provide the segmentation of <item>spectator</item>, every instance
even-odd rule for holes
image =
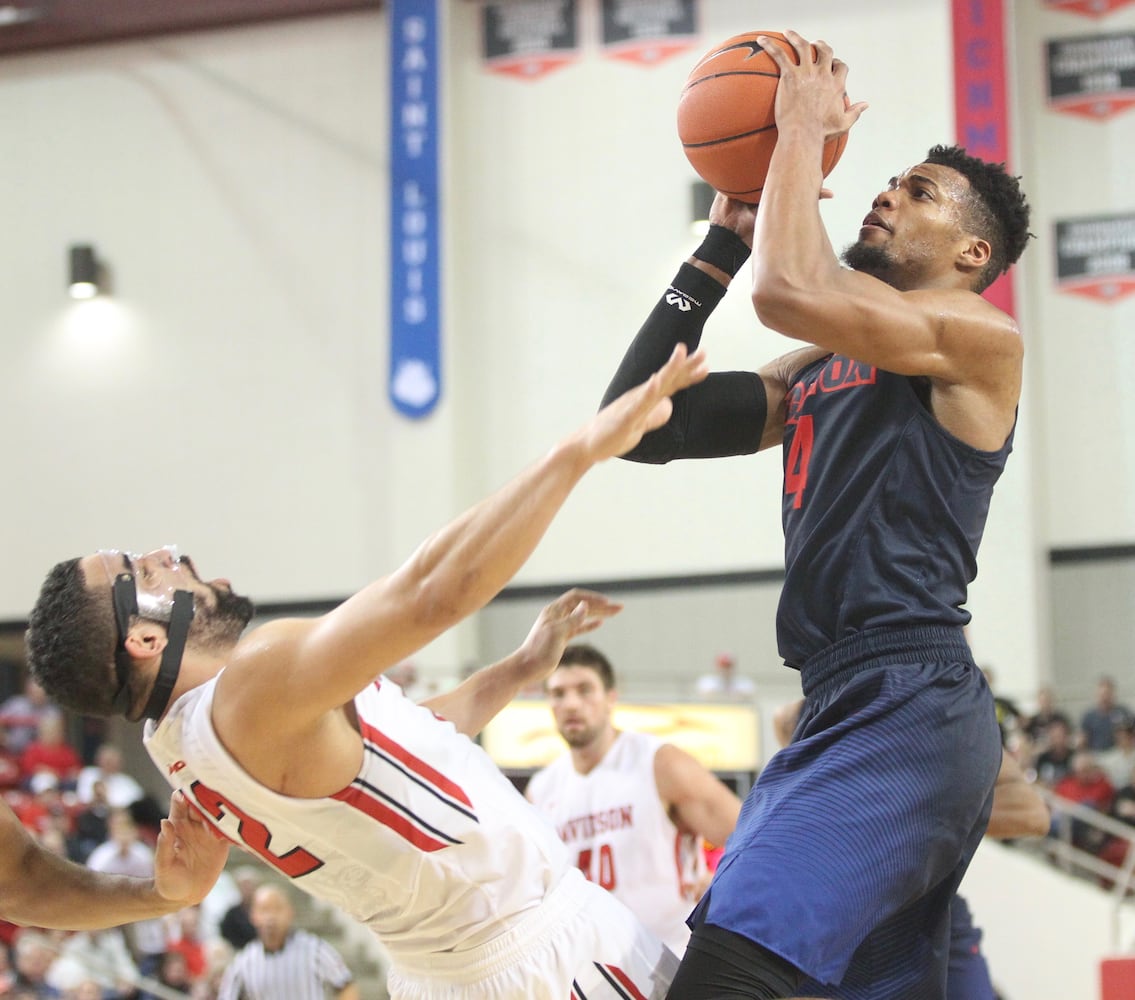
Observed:
[[[172,915],[169,921],[172,925],[168,933],[167,953],[175,951],[184,957],[188,976],[191,982],[195,982],[204,976],[207,964],[206,946],[199,933],[200,921],[200,908],[195,906],[185,908]]]
[[[152,878],[154,873],[154,851],[139,839],[137,827],[128,809],[111,810],[108,821],[109,839],[91,852],[86,865],[93,871],[146,878]],[[141,973],[146,976],[153,975],[166,948],[166,934],[164,922],[160,919],[148,919],[130,924],[128,933],[131,940],[133,954]]]
[[[218,1000],[221,981],[226,970],[234,957],[232,946],[222,938],[209,939],[206,945],[206,970],[203,978],[194,985],[191,994],[192,1000]]]
[[[1118,789],[1126,784],[1135,765],[1135,720],[1119,724],[1115,729],[1115,743],[1112,748],[1097,754],[1097,761],[1114,787]]]
[[[50,938],[45,934],[38,931],[26,930],[18,935],[15,945],[15,960],[16,980],[12,995],[19,996],[25,993],[37,1000],[54,1000],[61,997],[62,993],[46,981],[46,974],[54,958],[54,949]]]
[[[100,780],[93,784],[91,791],[92,799],[86,805],[79,808],[73,816],[73,833],[68,845],[68,856],[78,863],[85,864],[93,850],[109,838],[109,817],[112,810],[106,800],[106,787]]]
[[[85,804],[93,800],[95,782],[101,782],[105,789],[105,800],[111,807],[120,808],[129,806],[143,797],[145,793],[141,785],[132,777],[122,771],[123,761],[121,749],[112,744],[103,742],[96,751],[94,763],[80,770],[75,789],[79,801]]]
[[[22,781],[22,776],[18,754],[14,753],[9,746],[8,728],[0,723],[0,792],[7,792],[20,789]]]
[[[20,755],[27,745],[37,738],[40,720],[46,716],[51,715],[62,719],[62,714],[58,707],[51,703],[44,690],[30,675],[25,682],[23,693],[11,696],[0,707],[0,723],[8,729],[8,747],[15,754]]]
[[[25,783],[35,775],[46,771],[55,775],[62,789],[73,790],[82,764],[79,754],[66,740],[65,724],[61,715],[49,714],[39,719],[37,737],[25,746],[20,756],[20,767]]]
[[[160,958],[155,975],[157,982],[168,989],[187,996],[192,989],[193,983],[184,954],[178,951],[167,950]],[[164,992],[156,995],[148,992],[142,992],[141,1000],[159,1000],[168,994]]]
[[[1002,747],[1010,746],[1014,735],[1018,731],[1022,714],[1014,701],[996,693],[995,685],[996,680],[994,668],[986,665],[980,669],[992,694],[997,722],[1001,732]]]
[[[1054,693],[1051,687],[1045,686],[1038,689],[1037,696],[1037,709],[1025,721],[1022,727],[1025,734],[1038,751],[1044,749],[1049,723],[1056,720],[1062,721],[1070,732],[1072,725],[1071,718],[1063,711],[1056,707]]]
[[[358,1000],[359,994],[351,973],[337,952],[323,940],[305,931],[293,929],[294,912],[289,897],[283,889],[274,885],[263,885],[255,891],[250,914],[259,938],[238,952],[223,976],[219,1000],[275,1000],[323,997],[328,986],[337,1000]]]
[[[1044,750],[1036,756],[1033,764],[1037,781],[1050,788],[1054,787],[1069,771],[1075,750],[1072,744],[1071,727],[1066,721],[1056,717],[1048,726]]]
[[[1111,749],[1115,742],[1115,729],[1120,726],[1131,724],[1135,719],[1128,707],[1117,702],[1115,684],[1112,678],[1105,676],[1100,678],[1097,684],[1095,705],[1084,713],[1081,719],[1082,741],[1084,748],[1094,752],[1098,752]]]
[[[233,947],[234,951],[238,951],[256,939],[256,930],[251,921],[250,912],[253,897],[262,880],[260,872],[252,866],[242,866],[236,870],[234,877],[241,897],[225,914],[221,921],[220,928],[221,937]]]
[[[1135,828],[1135,767],[1118,788],[1112,802],[1110,814],[1113,819]],[[1125,862],[1131,841],[1127,838],[1113,836],[1109,838],[1100,852],[1100,858],[1120,868]],[[1135,831],[1132,831],[1132,838],[1135,838]]]
[[[1079,750],[1073,755],[1071,769],[1055,786],[1053,791],[1059,797],[1106,814],[1110,812],[1115,792],[1114,788],[1098,764],[1094,755],[1088,750]],[[1103,846],[1107,838],[1103,832],[1084,820],[1072,819],[1070,824],[1072,845],[1096,855]]]
[[[102,990],[116,996],[124,996],[132,993],[139,972],[132,958],[123,933],[119,928],[106,930],[77,932],[67,937],[45,975],[46,981],[61,992],[75,990],[84,982],[90,980],[97,982]]]
[[[700,697],[711,698],[729,698],[747,700],[755,695],[755,685],[752,679],[736,674],[736,659],[731,653],[720,653],[715,659],[713,672],[705,674],[698,678],[696,685],[696,692]]]
[[[8,943],[0,942],[0,996],[7,996],[14,987],[16,979],[16,974],[12,965],[12,958]]]
[[[65,835],[71,833],[72,823],[70,814],[63,801],[57,777],[52,772],[44,771],[33,776],[29,784],[28,793],[12,803],[12,807],[23,826],[39,837],[49,830],[54,828]]]

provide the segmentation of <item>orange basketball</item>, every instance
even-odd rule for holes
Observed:
[[[714,47],[700,59],[689,74],[678,103],[677,116],[678,132],[685,154],[697,173],[716,190],[742,201],[759,202],[777,136],[774,111],[776,88],[779,81],[779,67],[756,40],[761,34],[771,37],[797,61],[795,51],[782,33],[755,31],[737,35]],[[845,149],[847,133],[827,141],[823,151],[822,169],[825,177],[835,167]]]

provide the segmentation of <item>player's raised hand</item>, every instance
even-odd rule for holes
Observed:
[[[154,885],[160,895],[166,899],[187,906],[199,903],[214,885],[228,857],[229,843],[210,827],[196,810],[189,805],[183,792],[177,790],[172,797],[169,818],[162,821],[155,852]]]
[[[618,397],[597,413],[578,433],[590,459],[595,462],[624,454],[638,444],[644,434],[661,426],[668,421],[672,412],[671,395],[701,381],[708,375],[709,369],[704,351],[700,350],[688,356],[685,344],[678,343],[666,364],[646,381]]]
[[[593,631],[598,628],[609,618],[623,609],[622,603],[613,600],[600,593],[580,588],[573,588],[544,607],[519,650],[531,664],[531,675],[534,680],[542,680],[555,669],[567,645],[576,637]]]

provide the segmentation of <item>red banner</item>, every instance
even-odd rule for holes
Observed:
[[[1045,6],[1049,8],[1089,17],[1102,18],[1123,7],[1130,5],[1134,0],[1046,0]]]
[[[1003,0],[953,0],[955,123],[957,142],[970,154],[988,161],[1010,163],[1009,107],[1007,92],[1007,62],[1005,46],[1005,16]],[[1012,271],[1000,278],[984,293],[986,298],[1011,315],[1015,313],[1013,280]]]

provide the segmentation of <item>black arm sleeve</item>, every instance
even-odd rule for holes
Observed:
[[[621,457],[632,461],[659,464],[682,458],[713,458],[757,452],[767,417],[767,402],[763,382],[755,372],[721,372],[711,374],[705,381],[673,395],[673,414],[667,424],[644,436],[639,445]],[[603,407],[628,390],[645,381],[667,361],[678,342],[685,343],[690,353],[697,349],[707,318],[725,294],[725,288],[698,268],[684,264],[631,343],[602,400]]]

